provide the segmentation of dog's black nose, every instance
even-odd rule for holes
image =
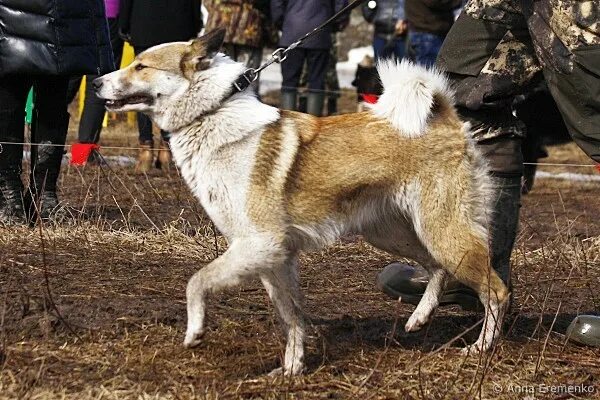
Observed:
[[[103,82],[102,82],[101,78],[97,78],[92,81],[92,86],[95,91],[97,91],[103,86]]]

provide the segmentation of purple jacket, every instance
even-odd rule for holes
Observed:
[[[119,6],[120,0],[105,0],[106,16],[108,18],[115,18],[118,16],[119,12]]]

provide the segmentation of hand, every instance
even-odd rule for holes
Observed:
[[[404,20],[398,20],[395,26],[395,34],[399,36],[400,36],[404,35],[407,31],[408,26],[406,21]]]

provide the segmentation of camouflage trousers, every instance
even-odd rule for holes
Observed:
[[[598,0],[471,0],[450,31],[439,54],[436,64],[448,72],[456,93],[457,107],[464,119],[472,123],[475,137],[490,161],[493,170],[500,173],[517,174],[522,170],[519,139],[525,135],[524,125],[513,116],[511,106],[516,95],[525,94],[541,82],[545,81],[573,139],[593,160],[600,161],[600,6]]]

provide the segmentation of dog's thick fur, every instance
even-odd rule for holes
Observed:
[[[278,109],[261,103],[250,90],[227,97],[232,83],[244,70],[243,66],[218,53],[224,33],[216,30],[194,41],[157,46],[139,55],[131,66],[98,79],[94,84],[110,110],[123,111],[133,110],[148,113],[161,128],[172,132],[171,150],[186,182],[229,243],[228,251],[192,276],[187,287],[188,324],[184,344],[190,347],[198,345],[204,332],[207,294],[236,285],[248,278],[260,277],[281,318],[287,337],[283,373],[296,374],[303,369],[303,345],[305,333],[298,282],[298,253],[303,250],[320,248],[349,233],[361,234],[368,242],[397,256],[417,260],[432,276],[424,296],[406,324],[406,331],[416,331],[429,321],[449,274],[478,292],[487,314],[479,339],[470,349],[487,350],[498,335],[509,291],[489,265],[487,229],[491,184],[484,163],[469,138],[469,133],[455,112],[447,82],[442,74],[406,63],[385,62],[378,67],[385,90],[379,102],[368,112],[323,118]]]

